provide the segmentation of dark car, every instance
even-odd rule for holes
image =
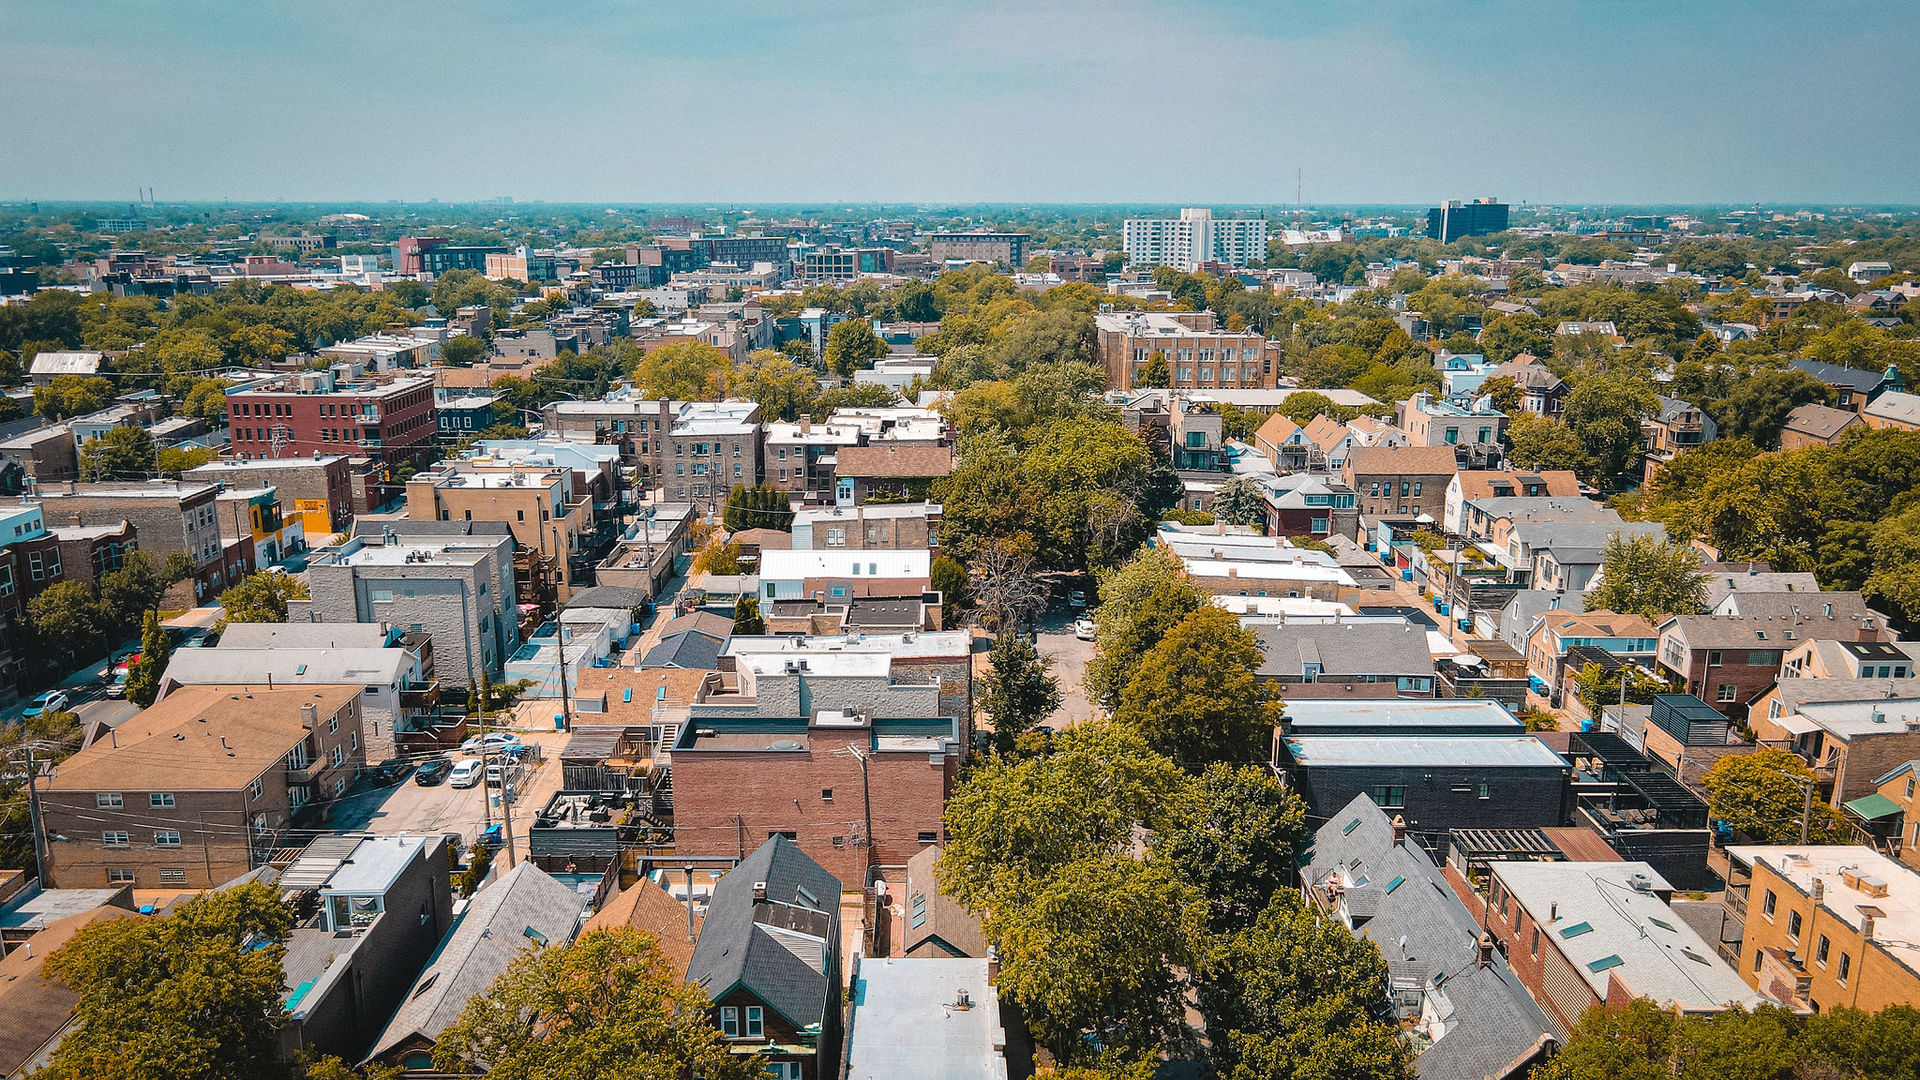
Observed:
[[[451,761],[444,758],[435,758],[423,762],[415,769],[413,778],[415,783],[422,786],[429,786],[439,784],[445,780],[452,767]]]

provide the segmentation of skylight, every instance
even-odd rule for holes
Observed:
[[[1563,939],[1571,939],[1592,931],[1590,923],[1583,921],[1564,927],[1560,932]]]
[[[1591,962],[1587,965],[1592,972],[1599,973],[1624,964],[1622,958],[1616,954],[1612,954]]]

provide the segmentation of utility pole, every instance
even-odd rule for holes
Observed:
[[[1811,808],[1817,781],[1810,777],[1799,780],[1805,790],[1805,800],[1801,823],[1800,844],[1804,846],[1809,842]]]
[[[35,854],[37,878],[43,888],[48,887],[46,873],[47,851],[37,791],[38,767],[38,752],[43,749],[53,749],[53,744],[31,739],[22,745],[26,755],[26,771],[24,777],[27,785],[30,823]]]
[[[844,753],[853,757],[859,765],[862,778],[865,834],[863,840],[866,849],[867,879],[863,886],[871,883],[872,871],[875,861],[871,796],[868,769],[868,752],[852,744],[848,744],[836,753]]]

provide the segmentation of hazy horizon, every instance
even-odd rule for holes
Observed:
[[[1290,208],[1298,188],[1308,206],[1422,206],[1443,198],[1495,195],[1512,204],[1650,206],[1919,204],[1920,6],[1837,3],[1810,9],[1773,0],[1742,4],[1439,2],[1410,7],[1225,3],[1195,8],[1160,0],[923,6],[710,4],[656,9],[598,0],[530,9],[500,0],[449,7],[339,0],[327,4],[0,0],[9,27],[0,44],[9,154],[0,157],[0,200],[127,202],[148,187],[164,202],[469,204],[500,196],[559,205],[1200,205]]]

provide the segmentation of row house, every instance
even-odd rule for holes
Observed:
[[[1437,523],[1445,512],[1448,488],[1458,470],[1454,451],[1447,446],[1413,445],[1402,447],[1364,447],[1353,450],[1346,458],[1341,479],[1355,494],[1361,514],[1368,516],[1393,515],[1425,515]]]
[[[1658,412],[1640,423],[1645,452],[1644,465],[1644,480],[1650,482],[1678,456],[1717,438],[1718,432],[1717,424],[1700,408],[1678,399],[1660,396]]]
[[[1719,614],[1673,616],[1661,623],[1658,659],[1659,673],[1732,718],[1743,716],[1749,703],[1779,678],[1785,651],[1810,638],[1886,641],[1894,637],[1879,614],[1823,613],[1821,608],[1810,605],[1800,611],[1743,615]]]

